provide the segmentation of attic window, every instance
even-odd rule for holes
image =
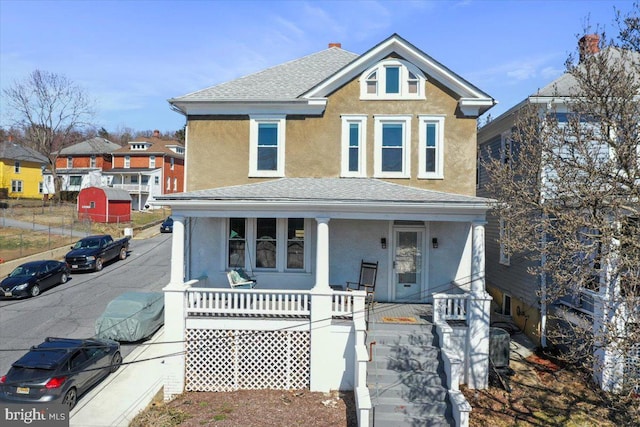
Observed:
[[[361,76],[361,99],[425,99],[425,84],[426,80],[423,74],[417,67],[406,61],[394,58],[382,61],[365,71]]]

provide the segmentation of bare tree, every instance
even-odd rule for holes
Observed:
[[[605,369],[604,364],[617,362],[629,390],[640,390],[640,91],[640,66],[638,8],[637,2],[632,13],[618,21],[621,30],[617,41],[607,39],[605,33],[599,34],[599,52],[592,54],[583,51],[567,61],[566,78],[544,105],[530,103],[520,110],[508,144],[499,158],[490,158],[483,162],[489,177],[488,191],[498,202],[494,209],[506,226],[499,240],[512,259],[522,257],[533,261],[530,273],[544,279],[545,286],[540,289],[540,302],[551,305],[562,299],[580,304],[581,299],[591,298],[592,313],[586,314],[577,309],[571,312],[572,321],[567,321],[567,311],[559,310],[547,330],[547,338],[567,361],[591,369]],[[629,372],[629,357],[637,357],[635,372]]]
[[[91,126],[90,120],[94,117],[94,104],[83,89],[62,75],[40,70],[35,70],[26,78],[22,81],[17,81],[11,86],[3,90],[6,99],[9,112],[14,118],[14,125],[22,129],[29,146],[48,158],[55,185],[56,196],[60,191],[60,183],[56,171],[56,160],[59,154],[60,150],[77,142],[82,139],[84,129]]]

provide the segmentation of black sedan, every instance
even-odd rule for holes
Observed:
[[[43,260],[25,263],[15,268],[0,284],[0,297],[11,298],[35,297],[43,291],[56,285],[66,283],[69,277],[70,272],[66,263],[54,260]]]
[[[33,347],[12,365],[7,374],[0,378],[0,401],[7,403],[59,403],[67,405],[70,410],[74,407],[79,396],[106,377],[110,373],[116,371],[122,362],[119,343],[111,340],[50,338],[37,346]]]
[[[170,215],[161,223],[160,228],[160,232],[163,233],[172,233],[173,225],[173,219]]]

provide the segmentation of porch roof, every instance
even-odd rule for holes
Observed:
[[[427,190],[370,178],[282,178],[273,180],[257,183],[162,195],[156,197],[157,203],[179,210],[219,210],[248,208],[266,210],[322,212],[344,212],[348,211],[371,212],[391,212],[399,214],[411,212],[470,213],[484,215],[493,200],[484,198]]]

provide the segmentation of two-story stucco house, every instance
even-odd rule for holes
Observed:
[[[47,158],[34,150],[14,142],[11,138],[7,141],[0,142],[0,189],[5,192],[4,197],[37,199],[42,197],[43,191],[42,170],[48,163]]]
[[[139,137],[113,152],[113,168],[106,173],[110,178],[110,186],[127,190],[132,198],[132,208],[140,210],[149,208],[152,201],[159,195],[166,194],[181,193],[184,188],[184,147],[179,141],[160,138],[160,132],[156,130],[152,137]]]
[[[95,137],[64,148],[57,153],[56,164],[56,173],[60,181],[60,191],[78,192],[82,189],[92,186],[105,186],[109,185],[109,178],[102,173],[111,169],[112,165],[111,153],[121,148],[121,146],[101,137]],[[55,194],[55,188],[51,171],[47,169],[43,173],[44,185],[44,193],[50,195]]]
[[[448,399],[459,399],[458,382],[481,389],[488,383],[489,299],[484,283],[484,223],[490,200],[475,196],[477,117],[495,104],[494,99],[398,35],[393,35],[360,55],[349,52],[336,43],[319,52],[247,76],[169,100],[173,108],[186,116],[185,193],[159,196],[156,203],[171,206],[174,220],[171,278],[166,290],[165,340],[185,343],[174,346],[186,355],[172,360],[166,372],[165,398],[184,390],[306,387],[312,390],[355,389],[361,423],[368,422],[370,405],[366,367],[368,357],[364,291],[348,292],[344,283],[357,279],[362,260],[377,263],[376,304],[390,303],[396,306],[434,306],[434,323],[440,319],[446,331],[448,318],[462,320],[462,333],[442,343],[461,371]],[[258,281],[254,289],[231,289],[226,272],[240,267]],[[241,340],[242,334],[259,335],[258,339]]]

